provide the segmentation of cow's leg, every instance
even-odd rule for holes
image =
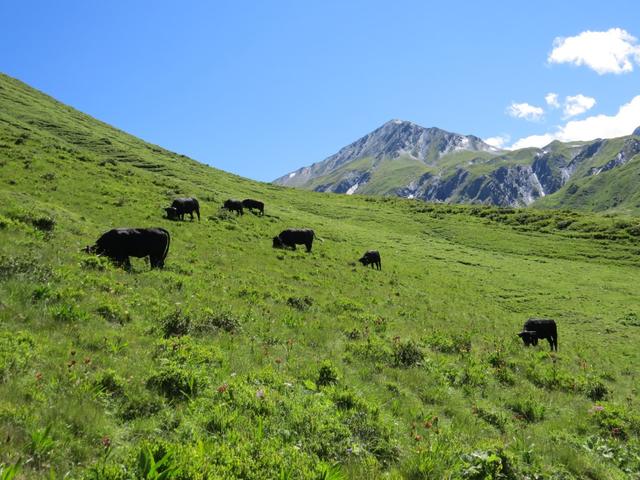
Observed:
[[[131,265],[129,256],[126,256],[122,257],[117,257],[116,260],[115,260],[118,266],[124,267],[125,270],[130,271],[131,271],[132,267]]]
[[[192,222],[194,219],[193,211],[190,212],[190,218]]]
[[[311,252],[312,248],[312,243],[307,243],[306,245],[305,243],[306,249],[306,250],[308,253]]]

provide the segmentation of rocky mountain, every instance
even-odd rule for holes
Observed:
[[[445,131],[438,128],[424,128],[412,122],[400,120],[391,120],[375,130],[343,148],[338,152],[322,161],[295,171],[276,179],[274,183],[287,186],[308,187],[315,179],[332,175],[345,166],[345,177],[333,185],[326,184],[322,190],[344,193],[357,183],[365,183],[370,180],[371,169],[355,171],[349,168],[353,162],[363,159],[370,159],[373,167],[378,169],[383,162],[400,158],[412,159],[425,165],[436,165],[439,159],[452,152],[467,151],[498,152],[498,150],[472,135],[462,135]]]
[[[434,128],[424,128],[410,122],[393,120],[322,161],[279,178],[274,183],[325,192],[391,195],[446,203],[485,203],[503,206],[525,206],[529,205],[566,206],[596,210],[619,209],[631,211],[640,210],[640,187],[630,180],[640,174],[640,141],[634,135],[640,135],[640,127],[629,137],[565,143],[555,141],[543,148],[529,148],[512,151],[501,151],[490,146],[477,137],[461,135]]]
[[[638,136],[640,136],[640,126],[634,130],[633,135]]]

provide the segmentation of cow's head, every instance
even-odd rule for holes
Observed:
[[[358,260],[363,266],[365,266],[369,265],[370,261],[370,260],[366,255],[362,257]]]
[[[273,236],[273,248],[283,248],[283,244],[282,241],[279,236],[275,236],[274,238]]]
[[[165,208],[165,213],[166,211],[167,218],[173,220],[173,219],[177,219],[178,215],[178,211],[174,206]]]
[[[526,330],[516,334],[522,339],[525,346],[536,345],[537,345],[538,341],[538,337],[536,332],[534,331],[526,331]]]

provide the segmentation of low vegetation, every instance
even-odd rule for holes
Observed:
[[[640,469],[640,406],[637,395],[640,330],[637,289],[640,254],[637,218],[552,211],[433,205],[392,198],[314,194],[243,180],[138,140],[72,110],[8,78],[0,80],[0,478],[175,479],[220,478],[271,478],[634,479]],[[133,259],[131,273],[80,250],[114,226],[161,226],[171,232],[172,241],[165,269],[150,269],[147,260]],[[559,352],[550,353],[546,342],[527,350],[516,335],[526,319],[535,316],[555,318],[559,329]],[[312,227],[325,242],[315,242],[312,253],[272,249],[271,237],[287,227]],[[161,210],[176,196],[195,196],[201,201],[202,221],[168,221]],[[254,197],[266,201],[265,215],[228,215],[218,209],[225,199]],[[383,256],[383,271],[359,266],[356,259],[373,247]]]

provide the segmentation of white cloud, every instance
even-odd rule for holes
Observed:
[[[547,104],[547,105],[553,108],[559,108],[560,104],[558,100],[558,94],[556,93],[549,93],[545,96],[545,100]]]
[[[580,114],[585,112],[590,109],[596,104],[596,100],[594,98],[585,96],[581,94],[573,96],[567,96],[565,100],[563,111],[565,118],[569,118]]]
[[[536,121],[541,119],[545,111],[540,107],[534,106],[527,103],[517,103],[513,102],[507,109],[507,113],[511,116],[517,118],[522,118],[531,121]]]
[[[607,31],[601,32],[585,31],[573,37],[563,38],[559,37],[554,40],[554,47],[548,58],[549,63],[569,63],[579,66],[584,65],[592,69],[601,75],[608,73],[620,74],[633,71],[633,62],[640,64],[640,46],[637,42],[637,39],[621,28],[612,28]]]
[[[615,115],[596,115],[580,120],[570,121],[563,126],[558,127],[555,132],[548,133],[541,135],[535,135],[523,138],[515,142],[510,148],[515,149],[533,146],[542,147],[554,140],[559,140],[565,142],[573,141],[590,140],[597,138],[611,138],[630,135],[640,122],[640,94],[627,103],[621,106]]]
[[[544,134],[540,135],[534,135],[527,137],[521,139],[515,142],[510,148],[512,150],[520,149],[521,148],[536,147],[540,148],[550,143],[556,139],[553,134]]]
[[[491,146],[492,146],[499,149],[505,148],[506,144],[510,141],[510,136],[508,135],[500,135],[492,137],[491,137],[484,139],[484,142]]]

